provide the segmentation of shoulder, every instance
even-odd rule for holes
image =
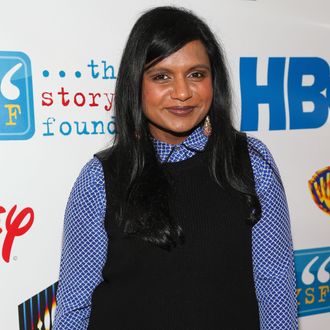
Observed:
[[[273,157],[270,151],[266,145],[261,141],[255,137],[247,136],[247,140],[248,150],[253,171],[255,179],[257,193],[262,194],[269,186],[275,182],[281,183],[280,175],[277,167]]]
[[[96,183],[101,182],[99,181],[103,179],[103,171],[101,161],[95,156],[87,162],[82,168],[78,177],[81,181],[93,182]]]
[[[95,224],[99,225],[102,221],[98,220],[103,218],[105,207],[105,189],[103,171],[100,161],[94,157],[84,165],[73,186],[67,203],[65,214],[65,230],[70,233],[71,231],[75,232],[77,226],[82,230],[84,230]]]
[[[273,161],[273,158],[270,151],[266,145],[260,140],[256,138],[251,136],[247,136],[247,140],[248,150],[250,155],[251,161],[262,162]]]
[[[94,157],[88,161],[83,167],[80,172],[75,182],[71,192],[71,196],[73,195],[77,198],[92,194],[102,193],[102,190],[104,190],[104,177],[102,165],[99,159]]]

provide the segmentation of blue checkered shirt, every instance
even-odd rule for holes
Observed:
[[[267,147],[257,139],[248,137],[248,148],[256,185],[256,191],[261,203],[262,215],[260,220],[253,228],[252,237],[253,271],[260,318],[260,330],[298,330],[293,251],[287,202],[275,163]],[[72,189],[66,209],[64,223],[64,239],[61,259],[59,283],[57,294],[57,306],[53,330],[80,330],[87,329],[91,307],[91,297],[94,289],[102,280],[102,269],[106,259],[108,244],[107,235],[103,225],[106,206],[106,199],[103,170],[100,161],[94,157],[83,168]],[[194,149],[203,150],[207,140],[199,126],[183,143],[174,146],[152,138],[160,162],[176,162],[184,160],[194,155]]]

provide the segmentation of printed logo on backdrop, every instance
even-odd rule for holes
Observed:
[[[6,208],[0,205],[0,238],[1,256],[3,261],[7,263],[11,262],[11,257],[12,250],[15,240],[24,235],[29,231],[33,224],[34,220],[34,212],[32,208],[28,207],[20,209],[17,209],[17,204],[10,208]],[[17,255],[13,256],[13,260],[17,260]]]
[[[116,134],[115,123],[115,116],[109,112],[113,109],[114,94],[113,90],[109,90],[109,81],[114,81],[116,78],[114,66],[103,60],[98,61],[93,59],[81,65],[82,69],[70,68],[57,70],[46,68],[41,72],[37,81],[42,78],[41,92],[34,96],[32,89],[32,80],[30,58],[22,52],[0,51],[0,140],[19,140],[31,138],[34,134],[37,126],[37,133],[43,137],[50,138],[57,136],[67,137],[72,136],[94,136],[108,134],[112,135]],[[79,88],[85,84],[90,90],[86,91]],[[35,117],[34,112],[39,112],[37,117],[40,122],[35,123]],[[100,88],[103,82],[105,89]],[[34,100],[36,105],[34,110]]]
[[[240,71],[241,109],[241,130],[246,131],[257,131],[259,128],[259,116],[264,115],[266,110],[269,118],[269,130],[308,129],[319,128],[326,124],[328,118],[330,103],[330,74],[329,65],[326,60],[318,57],[272,57],[268,58],[268,64],[265,69],[260,68],[260,59],[256,57],[242,57],[240,60]],[[256,82],[262,77],[265,81],[264,84]],[[260,108],[265,105],[267,108]]]
[[[31,65],[29,57],[22,52],[0,51],[0,140],[23,140],[31,138],[35,131],[32,84]]]
[[[311,194],[315,203],[321,210],[330,215],[330,166],[316,172],[308,183]]]
[[[324,248],[300,250],[295,251],[295,261],[297,285],[297,294],[299,317],[304,316],[323,313],[330,312],[330,247],[326,247]]]
[[[75,136],[92,136],[108,134],[113,135],[116,133],[115,126],[115,116],[109,112],[113,109],[114,92],[109,89],[109,82],[116,79],[115,70],[114,65],[108,64],[106,60],[98,61],[91,59],[90,62],[83,65],[83,70],[77,70],[70,68],[66,71],[62,69],[58,72],[47,69],[43,70],[42,75],[44,79],[43,87],[49,85],[50,87],[43,90],[38,101],[41,107],[42,121],[42,136],[46,138],[52,138],[58,136],[66,137]],[[88,91],[79,88],[87,79]],[[101,91],[99,86],[103,83],[106,88]]]
[[[48,330],[52,329],[52,325],[53,325],[56,307],[56,301],[55,297],[58,283],[57,282],[47,288],[36,295],[27,300],[18,306],[19,322],[19,329],[22,330]]]

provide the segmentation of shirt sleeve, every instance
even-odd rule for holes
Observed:
[[[248,137],[248,147],[256,185],[256,192],[260,200],[262,213],[261,218],[257,224],[253,227],[252,240],[254,276],[259,309],[261,330],[294,330],[298,329],[297,307],[296,296],[296,285],[294,269],[294,260],[292,240],[288,208],[285,194],[278,170],[272,156],[266,146],[257,139]]]
[[[94,289],[102,280],[102,270],[106,259],[107,243],[107,236],[103,225],[104,221],[106,201],[104,183],[104,179],[102,166],[97,158],[93,158],[84,166],[73,187],[66,208],[64,222],[64,232],[61,258],[59,282],[56,298],[57,304],[53,328],[55,330],[80,330],[87,329],[90,314],[91,304],[91,297]]]

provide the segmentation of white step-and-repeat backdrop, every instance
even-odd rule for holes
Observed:
[[[169,4],[165,1],[142,0],[134,2],[97,0],[16,1],[2,0],[1,4],[0,35],[0,249],[0,329],[50,329],[56,305],[54,298],[58,276],[65,205],[73,183],[83,166],[95,152],[110,144],[115,132],[115,114],[113,110],[114,88],[121,53],[131,27],[142,11],[153,6]],[[301,330],[325,330],[330,328],[330,295],[329,290],[330,250],[330,132],[329,128],[330,84],[329,66],[330,60],[330,2],[326,0],[270,0],[266,1],[228,0],[206,1],[171,1],[171,3],[192,9],[207,21],[221,40],[226,50],[235,92],[237,127],[263,140],[270,148],[281,171],[289,202],[296,260],[297,288]]]

